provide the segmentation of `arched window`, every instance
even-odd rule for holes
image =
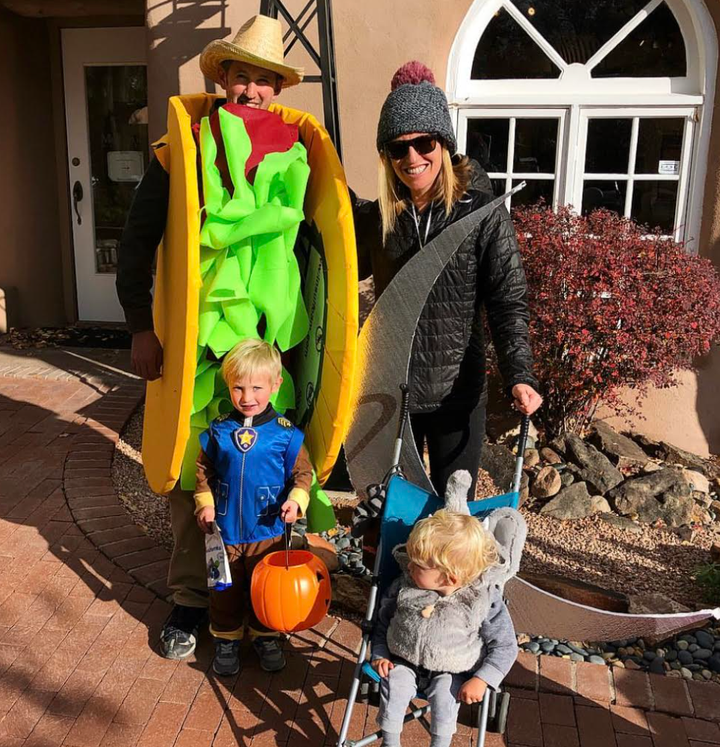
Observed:
[[[698,236],[717,60],[717,44],[713,22],[700,0],[476,0],[457,34],[450,57],[447,88],[457,119],[459,147],[484,165],[499,193],[525,179],[529,185],[514,197],[514,205],[531,203],[541,197],[553,205],[568,204],[584,212],[602,206],[661,229],[668,235],[689,241]]]

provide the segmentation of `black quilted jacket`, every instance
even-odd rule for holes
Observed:
[[[512,221],[503,205],[492,212],[462,244],[439,277],[430,294],[419,321],[411,358],[410,374],[411,412],[429,412],[444,406],[463,408],[476,404],[485,390],[486,380],[484,309],[488,320],[502,376],[508,391],[519,382],[538,388],[538,384],[532,372],[532,357],[528,336],[527,286]],[[432,214],[426,209],[416,224],[411,210],[404,211],[398,218],[395,230],[383,246],[378,202],[355,201],[355,219],[358,244],[360,279],[374,275],[376,297],[380,295],[403,265],[446,227],[492,200],[493,196],[484,190],[470,188],[447,217],[441,205],[435,205]]]

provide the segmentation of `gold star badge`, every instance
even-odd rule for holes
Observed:
[[[243,446],[249,445],[253,442],[253,438],[254,438],[252,433],[246,431],[246,432],[242,433],[240,437],[240,441]]]

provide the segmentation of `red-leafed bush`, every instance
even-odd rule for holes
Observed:
[[[640,401],[650,384],[665,388],[674,385],[676,371],[693,368],[695,358],[708,353],[712,344],[720,340],[720,279],[710,260],[691,254],[687,249],[609,211],[599,210],[584,218],[565,208],[555,212],[541,204],[516,210],[513,215],[528,280],[531,317],[530,330],[537,372],[545,402],[538,416],[550,435],[565,430],[583,431],[601,402],[619,413],[630,414],[634,411],[619,399],[619,390],[626,386],[636,391]]]

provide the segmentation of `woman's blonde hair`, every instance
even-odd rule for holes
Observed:
[[[461,514],[443,509],[428,517],[417,522],[410,535],[406,548],[410,561],[421,567],[435,569],[442,572],[447,578],[454,577],[459,585],[464,586],[476,580],[487,568],[498,563],[499,559],[495,539],[484,528],[480,520],[472,516]]]
[[[408,207],[410,200],[409,192],[396,175],[389,157],[384,152],[380,154],[378,180],[379,206],[382,220],[383,242],[394,229],[397,217]],[[470,182],[471,167],[467,156],[459,157],[454,164],[446,146],[441,141],[442,155],[442,163],[441,170],[436,179],[430,194],[430,202],[442,202],[446,216],[449,215],[454,205],[465,193]]]
[[[229,387],[234,382],[261,373],[266,373],[273,383],[280,377],[282,369],[280,353],[270,344],[262,340],[250,338],[237,343],[226,355],[221,366],[221,372],[225,382]]]

